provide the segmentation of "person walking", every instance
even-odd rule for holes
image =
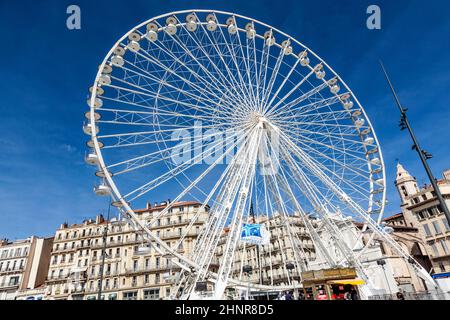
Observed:
[[[352,300],[351,292],[350,291],[346,291],[344,294],[344,300]]]
[[[404,295],[400,292],[397,292],[396,296],[397,298],[397,300],[405,300],[405,299]]]
[[[285,296],[285,300],[292,300],[292,295],[290,291],[287,291]]]

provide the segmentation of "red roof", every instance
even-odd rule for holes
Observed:
[[[173,208],[184,206],[201,205],[203,205],[202,204],[196,201],[180,201],[182,202],[177,202],[173,204],[172,205]],[[168,205],[166,204],[164,205],[160,205],[148,208],[134,210],[135,213],[139,213],[150,212],[157,210],[159,210],[164,208]]]

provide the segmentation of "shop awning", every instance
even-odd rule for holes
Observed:
[[[335,280],[327,281],[327,284],[331,284],[354,285],[361,285],[365,284],[364,280],[360,279],[345,279],[341,280]]]

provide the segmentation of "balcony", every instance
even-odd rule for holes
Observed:
[[[18,281],[17,283],[12,283],[8,281],[9,282],[3,281],[5,282],[0,282],[0,288],[3,289],[12,288],[16,288],[17,286],[17,289],[19,285]]]

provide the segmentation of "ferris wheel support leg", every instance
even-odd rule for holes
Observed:
[[[254,176],[255,172],[257,157],[257,152],[261,139],[263,128],[262,123],[258,123],[256,131],[250,138],[246,157],[243,159],[247,161],[246,169],[242,178],[239,194],[234,210],[234,213],[230,227],[229,235],[223,253],[223,257],[221,265],[219,268],[217,280],[214,292],[214,297],[220,300],[224,293],[231,271],[235,250],[237,247],[241,229],[248,196],[248,192]],[[231,204],[233,202],[229,201],[227,202]]]
[[[413,266],[419,276],[427,282],[437,291],[439,291],[439,287],[432,277],[426,271],[416,260],[403,250],[403,248],[391,237],[380,229],[375,221],[355,202],[344,192],[326,175],[315,164],[309,157],[309,156],[287,139],[287,142],[292,148],[298,157],[302,159],[306,166],[324,183],[336,194],[349,209],[358,214],[369,227],[395,251],[401,257]]]

